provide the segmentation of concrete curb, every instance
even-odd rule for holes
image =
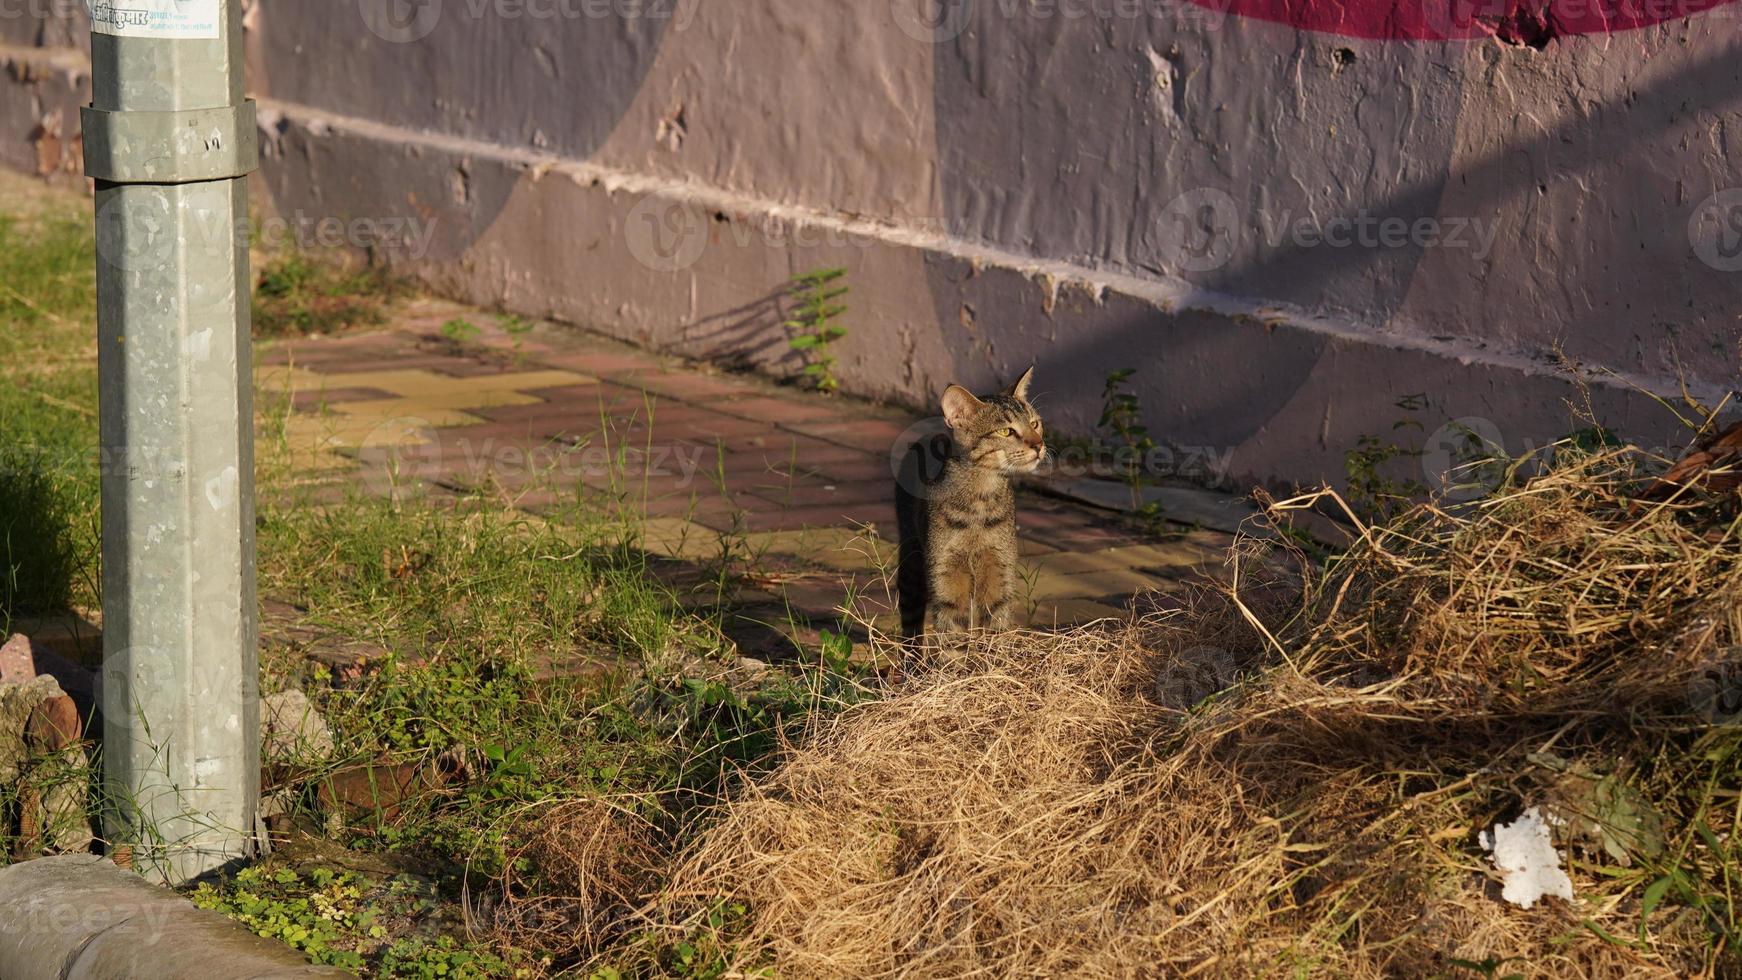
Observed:
[[[7,980],[297,980],[354,976],[337,968],[312,966],[295,950],[255,935],[220,914],[195,908],[187,899],[158,887],[102,858],[90,855],[63,855],[0,868],[0,974]]]

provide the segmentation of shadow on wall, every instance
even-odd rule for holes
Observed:
[[[1196,440],[1235,450],[1258,438],[1318,440],[1334,455],[1352,446],[1352,431],[1385,432],[1397,421],[1397,399],[1432,389],[1437,410],[1449,418],[1510,407],[1537,421],[1540,431],[1510,435],[1540,443],[1577,427],[1562,406],[1525,406],[1503,371],[1475,371],[1451,358],[1422,356],[1422,373],[1361,374],[1351,367],[1364,359],[1359,344],[1225,316],[1163,313],[1145,304],[1113,297],[1104,304],[1064,291],[1055,304],[1071,313],[1069,335],[1057,335],[1040,285],[1019,274],[975,273],[964,263],[934,256],[926,266],[935,315],[950,359],[933,379],[984,385],[1036,361],[1045,365],[1040,388],[1069,393],[1065,422],[1078,430],[1093,424],[1094,396],[1109,371],[1135,366],[1148,419],[1158,433],[1190,432]],[[1575,179],[1614,159],[1615,146],[1660,137],[1687,121],[1691,106],[1714,112],[1742,102],[1742,67],[1733,57],[1715,56],[1690,65],[1664,81],[1635,91],[1624,104],[1602,104],[1530,139],[1495,149],[1462,167],[1455,177],[1460,211],[1494,215],[1539,192],[1538,180],[1519,166],[1522,159],[1553,170],[1553,180]],[[1649,262],[1676,273],[1648,283],[1617,276],[1623,286],[1659,291],[1629,311],[1623,303],[1597,313],[1605,329],[1567,337],[1569,353],[1626,371],[1666,375],[1684,362],[1690,382],[1728,384],[1737,376],[1733,320],[1691,316],[1687,336],[1675,337],[1647,311],[1689,307],[1684,295],[1742,299],[1742,277],[1702,264],[1691,248],[1685,215],[1673,213],[1639,243],[1615,229],[1616,247],[1648,248]],[[1378,282],[1384,293],[1367,294],[1383,327],[1409,292],[1421,249],[1309,248],[1285,242],[1190,276],[1205,291],[1226,296],[1271,298],[1336,282]],[[1347,211],[1407,218],[1439,215],[1448,186],[1443,176],[1418,180],[1377,201],[1348,201]],[[1624,432],[1676,432],[1668,416],[1645,418],[1622,393],[1598,391],[1593,407]],[[961,328],[963,304],[971,304],[980,320],[1012,325],[992,352]],[[955,201],[951,217],[973,238],[983,188]],[[1301,397],[1320,371],[1341,377],[1334,406],[1324,393]],[[1249,185],[1241,190],[1248,201],[1265,201],[1266,187]],[[939,73],[961,53],[941,44]],[[1036,179],[1031,158],[1010,180]],[[1609,283],[1554,287],[1611,292]],[[1281,412],[1312,413],[1314,418],[1278,418]],[[956,67],[955,75],[973,79],[978,71]],[[1504,348],[1511,337],[1480,338]],[[1580,326],[1564,323],[1553,341]],[[1322,363],[1335,352],[1345,363]],[[940,104],[940,135],[947,124]],[[940,87],[940,103],[953,97]]]
[[[957,6],[979,20],[931,50],[943,228],[959,238],[1153,276],[1182,274],[1205,291],[1288,303],[1382,329],[1410,298],[1422,307],[1393,329],[1427,343],[1451,333],[1505,352],[1547,347],[1589,310],[1604,320],[1566,339],[1570,355],[1636,374],[1673,362],[1659,314],[1686,310],[1679,342],[1706,358],[1689,364],[1690,378],[1722,384],[1735,370],[1706,355],[1733,321],[1705,316],[1742,289],[1742,278],[1718,280],[1689,253],[1684,214],[1641,231],[1639,214],[1587,207],[1576,235],[1564,235],[1540,187],[1608,169],[1602,181],[1651,207],[1678,175],[1637,159],[1694,115],[1735,101],[1742,61],[1711,56],[1613,102],[1567,111],[1555,130],[1508,137],[1450,174],[1462,106],[1481,71],[1469,43],[1357,43],[1236,18],[1209,28],[1179,16],[1097,19],[1008,15],[992,3]],[[1107,372],[1131,366],[1153,428],[1231,450],[1275,440],[1317,441],[1316,466],[1348,449],[1349,432],[1389,427],[1399,396],[1429,390],[1448,417],[1505,403],[1519,419],[1550,425],[1540,384],[1528,409],[1508,370],[1471,370],[1448,357],[1374,356],[1333,336],[1222,316],[1162,313],[1143,303],[1065,295],[1054,301],[1026,277],[930,254],[925,265],[934,321],[918,324],[911,393],[928,404],[948,381],[989,386],[1038,361],[1059,417],[1080,429],[1092,426]],[[650,78],[667,26],[608,18],[562,31],[530,18],[470,17],[455,3],[410,44],[367,33],[349,47],[327,44],[341,0],[266,7],[265,87],[275,99],[579,160],[595,155]],[[1414,241],[1395,248],[1307,247],[1256,227],[1290,213],[1324,225],[1370,213],[1412,224],[1448,209],[1523,226],[1548,258],[1526,263],[1428,260]],[[400,187],[406,209],[440,217],[428,257],[453,267],[429,275],[481,300],[484,276],[455,263],[491,226],[526,171],[500,162],[470,161],[450,171],[418,165],[409,146]],[[753,284],[768,294],[688,324],[684,353],[736,360],[786,374],[798,364],[781,324],[780,283]],[[273,195],[280,209],[325,211],[346,189],[296,187],[294,175],[350,170],[357,146],[285,132],[277,152],[311,162],[280,169]],[[1180,271],[1179,238],[1196,222],[1210,244],[1221,231],[1241,238],[1225,257]],[[1236,228],[1216,228],[1216,210],[1174,208],[1181,195],[1202,187],[1236,204]],[[1601,46],[1599,38],[1537,54],[1551,82],[1574,45]],[[304,72],[303,46],[323,44],[335,55],[321,73]],[[1304,80],[1292,103],[1267,83],[1298,70]],[[526,50],[502,75],[478,51]],[[1516,313],[1486,321],[1510,288],[1522,292]],[[400,84],[409,73],[429,77],[439,93]],[[526,93],[588,93],[559,104]],[[387,208],[353,188],[352,202]]]
[[[1226,24],[1194,25],[1190,18],[1011,18],[987,4],[972,6],[968,24],[933,54],[940,183],[948,228],[958,237],[1041,257],[1085,256],[1134,275],[1171,275],[1223,296],[1289,304],[1374,329],[1387,327],[1407,300],[1413,312],[1396,330],[1526,352],[1564,342],[1569,355],[1631,374],[1673,375],[1677,360],[1660,341],[1669,315],[1690,351],[1734,346],[1732,306],[1742,277],[1697,261],[1688,230],[1689,211],[1708,193],[1742,177],[1718,170],[1705,188],[1698,156],[1671,147],[1678,128],[1696,138],[1742,98],[1742,44],[1720,19],[1688,23],[1694,47],[1661,31],[1565,42],[1525,67],[1517,58],[1469,43],[1364,42],[1359,61],[1340,39],[1232,18]],[[1429,264],[1419,235],[1381,247],[1343,247],[1301,236],[1378,218],[1409,228],[1429,219],[1443,237]],[[1600,78],[1652,77],[1639,62],[1678,66],[1674,74],[1605,96],[1589,79],[1570,95],[1552,87],[1573,59],[1607,45]],[[1557,122],[1541,131],[1500,118],[1535,97]],[[1721,385],[1735,376],[1734,363],[1688,363],[1690,381]],[[1151,96],[1103,101],[1095,114],[1077,108],[1105,85]],[[1477,155],[1450,172],[1460,126],[1471,129]],[[1519,75],[1518,89],[1465,93],[1501,72]],[[1598,186],[1628,199],[1618,208],[1579,186],[1596,173]],[[956,319],[956,289],[938,301],[943,325]],[[1505,235],[1493,251],[1467,239]],[[1696,61],[1676,54],[1725,49]],[[1281,99],[1267,77],[1297,96]],[[1067,138],[1036,140],[1036,132],[1065,133]],[[1122,357],[1124,336],[1106,341]]]
[[[728,365],[751,367],[780,376],[795,375],[803,364],[802,356],[789,345],[785,326],[790,302],[790,290],[782,285],[753,302],[699,318],[683,332],[682,344],[684,355]]]
[[[1718,114],[1742,105],[1742,65],[1733,49],[1685,68],[1657,84],[1633,90],[1623,102],[1594,103],[1575,116],[1525,142],[1510,143],[1463,165],[1455,175],[1459,191],[1458,210],[1498,220],[1505,209],[1526,207],[1527,200],[1547,191],[1547,181],[1576,180],[1615,158],[1617,146],[1646,145],[1687,123],[1692,112]],[[1699,261],[1692,247],[1685,216],[1673,210],[1654,227],[1602,229],[1603,214],[1592,214],[1586,227],[1546,233],[1614,240],[1608,251],[1645,252],[1647,261],[1677,276],[1621,275],[1606,281],[1543,285],[1602,296],[1615,287],[1646,293],[1626,295],[1635,310],[1685,309],[1689,297],[1718,294],[1728,301],[1742,298],[1742,278]],[[1394,270],[1374,269],[1387,249],[1283,247],[1204,275],[1197,284],[1223,295],[1275,295],[1263,289],[1266,283],[1291,281],[1303,274],[1344,281]],[[1674,370],[1670,336],[1643,338],[1663,341],[1658,363],[1626,364],[1629,358],[1645,361],[1636,330],[1615,330],[1606,344],[1602,332],[1567,337],[1570,354],[1627,371],[1667,374]],[[1383,216],[1440,215],[1445,182],[1433,181],[1412,185],[1379,202],[1362,202],[1362,211]],[[1736,364],[1708,360],[1687,363],[1690,381],[1725,383],[1736,378]],[[1625,307],[1610,314],[1624,326],[1662,330],[1659,322],[1632,321]],[[1649,210],[1655,190],[1647,186],[1629,189],[1639,194],[1638,207]],[[1707,189],[1687,188],[1693,203],[1706,196]],[[1519,161],[1533,161],[1543,172],[1526,172]],[[1563,335],[1577,331],[1581,324],[1559,324]],[[1382,327],[1394,310],[1386,309],[1373,325]],[[1657,174],[1645,173],[1638,182],[1648,185]],[[1410,284],[1406,275],[1398,290],[1400,298]]]

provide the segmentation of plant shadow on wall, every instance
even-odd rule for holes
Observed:
[[[754,301],[700,318],[684,333],[681,353],[735,370],[750,371],[762,366],[790,364],[794,358],[781,330],[786,316],[787,288],[781,287]]]
[[[796,275],[759,300],[700,319],[685,336],[685,353],[739,370],[760,370],[791,378],[812,390],[830,394],[838,390],[837,360],[830,346],[846,336],[846,328],[839,322],[847,307],[838,300],[849,292],[845,268],[834,267]]]

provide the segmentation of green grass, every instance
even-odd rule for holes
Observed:
[[[98,441],[96,400],[94,239],[87,201],[61,195],[27,218],[0,213],[0,630],[16,616],[51,614],[73,607],[92,608],[98,603]],[[268,255],[260,270],[254,308],[255,333],[266,337],[382,322],[388,305],[406,290],[378,268],[346,269],[318,263],[299,252]]]
[[[516,511],[491,494],[392,501],[359,495],[334,503],[308,500],[269,430],[258,440],[260,593],[307,611],[300,625],[388,650],[372,663],[339,673],[269,642],[260,685],[266,693],[297,686],[315,702],[331,726],[336,748],[330,756],[275,765],[270,790],[288,805],[274,827],[285,848],[261,865],[200,886],[193,898],[311,956],[376,977],[543,976],[594,956],[600,977],[631,974],[716,975],[724,961],[718,942],[744,910],[723,896],[690,936],[646,932],[626,920],[586,949],[492,928],[488,907],[560,887],[526,854],[537,814],[564,801],[601,801],[638,823],[663,854],[674,852],[731,785],[764,769],[776,749],[815,717],[868,696],[846,640],[831,635],[806,668],[747,675],[722,627],[725,603],[743,570],[723,559],[688,595],[662,580],[637,545],[635,507],[576,506],[542,521]],[[71,196],[28,222],[0,217],[0,621],[99,605],[93,244],[85,201]],[[381,321],[403,288],[376,271],[336,269],[288,252],[268,257],[259,272],[253,320],[260,337],[325,332]],[[442,776],[382,808],[356,808],[336,788],[361,775],[404,770]],[[11,849],[15,799],[0,791],[0,862]],[[505,319],[502,326],[518,339],[531,324]],[[267,399],[259,406],[264,420],[282,411]]]
[[[268,338],[337,331],[352,327],[384,323],[390,304],[408,293],[408,287],[389,273],[383,266],[372,264],[358,266],[318,261],[304,252],[289,250],[268,255],[257,272],[252,327],[255,337]]]
[[[190,896],[197,906],[222,912],[263,936],[284,942],[304,953],[311,962],[354,970],[373,968],[377,976],[480,978],[515,975],[512,964],[482,943],[466,942],[442,931],[443,904],[427,880],[407,874],[376,877],[318,866],[303,873],[291,867],[255,867],[245,868],[223,884],[200,883]],[[435,936],[422,941],[394,936],[416,929]]]
[[[457,903],[461,887],[489,895],[526,843],[513,832],[518,815],[561,800],[607,800],[653,830],[664,848],[673,849],[730,785],[763,769],[783,739],[795,736],[808,719],[866,696],[841,640],[831,638],[826,667],[747,679],[734,672],[737,651],[719,630],[719,610],[689,611],[650,571],[631,524],[572,514],[536,521],[478,498],[399,505],[358,497],[337,506],[272,508],[261,524],[261,590],[307,607],[308,619],[391,651],[359,677],[338,678],[306,661],[278,661],[266,685],[297,684],[314,698],[333,727],[336,756],[300,768],[287,781],[303,831],[318,830],[349,849],[409,857],[443,885],[441,900]],[[467,773],[448,787],[418,795],[387,811],[336,813],[321,800],[322,782],[367,765],[433,765],[439,761]],[[683,943],[629,932],[620,937],[622,958],[640,962],[681,958]],[[390,948],[354,931],[333,949]],[[502,962],[550,955],[502,944]],[[363,964],[381,976],[397,976],[373,953]],[[240,882],[214,892],[214,900],[233,901]]]
[[[93,239],[90,218],[78,212],[53,212],[28,222],[0,215],[0,633],[14,616],[39,614],[95,602],[98,493]]]
[[[482,333],[481,329],[473,323],[463,318],[453,318],[443,324],[440,331],[441,335],[450,341],[457,344],[464,344],[474,340]]]

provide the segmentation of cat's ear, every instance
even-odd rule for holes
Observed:
[[[1005,390],[1004,394],[1022,400],[1026,401],[1029,388],[1035,368],[1031,366],[1018,380]]]
[[[953,429],[960,429],[985,407],[984,403],[965,388],[952,384],[944,392],[941,401],[943,415],[947,424]]]

